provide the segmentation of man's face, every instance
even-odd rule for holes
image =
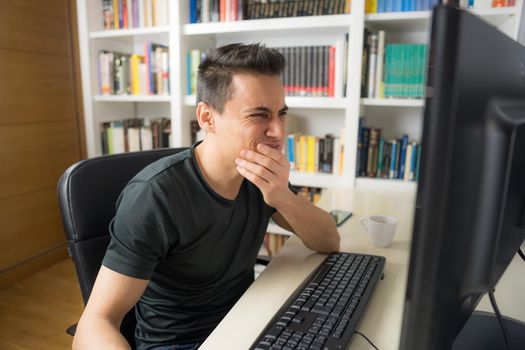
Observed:
[[[235,74],[232,80],[233,95],[226,103],[222,114],[214,119],[216,127],[215,132],[223,154],[232,160],[239,156],[241,149],[248,149],[256,151],[256,146],[261,142],[280,151],[284,148],[285,133],[285,118],[287,109],[284,98],[284,89],[279,76],[275,76],[244,74]]]

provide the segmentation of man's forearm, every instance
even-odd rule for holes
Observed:
[[[79,322],[75,336],[73,340],[72,349],[76,350],[99,349],[130,349],[130,346],[120,332],[120,327],[106,318],[94,316],[83,316]]]
[[[283,216],[306,246],[311,249],[321,252],[327,252],[338,251],[340,246],[340,237],[337,231],[335,221],[330,214],[312,204],[305,198],[299,195],[293,195],[290,199],[281,205],[278,209],[279,213]]]

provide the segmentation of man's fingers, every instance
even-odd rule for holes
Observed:
[[[239,158],[237,158],[236,161],[237,166],[245,169],[269,182],[275,179],[275,175],[272,171],[272,170],[262,165],[255,163]]]
[[[279,164],[283,166],[287,165],[288,160],[286,158],[284,154],[280,151],[265,144],[261,143],[260,142],[257,146],[257,150],[263,154],[269,157],[275,161]]]
[[[240,174],[251,182],[255,185],[262,191],[264,192],[268,183],[268,182],[259,176],[253,173],[242,167],[238,166],[237,165],[237,170]]]

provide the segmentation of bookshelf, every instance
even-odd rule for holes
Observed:
[[[382,128],[388,137],[396,137],[407,132],[415,140],[421,140],[423,99],[389,99],[361,98],[361,87],[360,82],[363,44],[365,27],[372,31],[386,30],[386,42],[400,42],[417,43],[428,42],[430,11],[365,14],[364,1],[353,1],[351,14],[285,18],[278,18],[215,23],[189,23],[189,0],[169,1],[167,26],[112,30],[103,30],[102,15],[102,0],[77,0],[82,87],[87,149],[88,156],[92,157],[101,154],[100,123],[134,117],[169,117],[171,121],[171,147],[190,146],[190,121],[195,118],[195,95],[187,95],[187,72],[186,53],[192,49],[207,49],[235,42],[263,42],[270,47],[318,45],[332,45],[348,35],[346,72],[346,95],[342,97],[307,97],[291,96],[286,98],[291,113],[299,118],[300,132],[320,136],[331,133],[344,139],[343,172],[339,175],[291,171],[291,183],[298,186],[327,187],[352,185],[367,188],[390,188],[398,190],[414,190],[417,184],[398,181],[355,177],[359,117],[365,116],[368,124]],[[102,50],[113,50],[128,53],[141,52],[144,44],[149,41],[169,46],[169,95],[100,95],[98,84],[98,53]],[[516,0],[516,7],[476,10],[472,11],[499,28],[513,38],[517,37],[522,5],[522,0]]]

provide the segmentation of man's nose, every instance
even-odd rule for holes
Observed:
[[[268,126],[267,133],[268,136],[276,137],[277,138],[281,138],[284,136],[285,128],[285,121],[278,117],[279,116],[273,116]]]

